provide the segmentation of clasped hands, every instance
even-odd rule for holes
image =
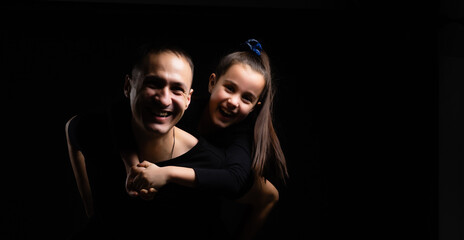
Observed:
[[[144,161],[128,168],[127,176],[126,181],[126,190],[129,195],[133,197],[139,197],[145,200],[152,200],[160,188],[167,184],[167,177],[165,173],[163,168],[158,166],[155,164],[148,161]]]

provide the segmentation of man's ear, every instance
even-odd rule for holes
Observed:
[[[217,82],[216,75],[215,73],[212,73],[209,78],[208,90],[210,94],[211,92],[212,94],[212,91]]]
[[[194,90],[192,89],[191,88],[188,94],[186,94],[186,109],[187,109],[191,101],[191,97],[193,93]]]
[[[126,98],[129,98],[131,89],[131,80],[130,76],[126,74],[125,78],[124,87],[124,94]]]

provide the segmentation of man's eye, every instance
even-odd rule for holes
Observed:
[[[155,76],[147,76],[144,81],[144,85],[150,88],[158,89],[162,88],[166,85],[166,81],[165,80]]]
[[[160,82],[151,81],[147,81],[149,82],[145,82],[145,86],[146,86],[150,88],[157,89],[162,88],[162,84],[158,83]]]
[[[183,88],[179,87],[175,87],[171,88],[172,92],[176,94],[184,94],[185,92]]]

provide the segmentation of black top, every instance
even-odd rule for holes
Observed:
[[[224,169],[211,169],[196,167],[194,168],[199,186],[204,189],[209,189],[220,193],[230,198],[238,198],[242,196],[251,188],[253,181],[251,170],[251,150],[253,138],[253,129],[254,117],[252,113],[240,123],[218,131],[214,135],[206,136],[200,134],[198,129],[199,123],[205,108],[209,102],[209,98],[197,98],[192,100],[182,119],[178,122],[177,126],[192,134],[198,138],[203,138],[207,139],[209,143],[219,148],[224,150],[226,156]]]
[[[119,147],[130,144],[130,120],[130,110],[127,105],[118,104],[106,109],[77,116],[69,125],[69,135],[71,143],[85,155],[86,165],[93,196],[98,224],[88,232],[85,238],[105,236],[106,240],[109,235],[114,239],[135,239],[139,237],[161,238],[178,239],[188,237],[199,237],[203,239],[217,239],[224,238],[219,214],[220,208],[220,197],[212,191],[206,191],[170,184],[161,188],[153,200],[149,201],[129,197],[125,190],[125,184],[126,174],[124,165],[119,153]],[[218,169],[224,167],[224,153],[209,144],[203,138],[199,138],[199,142],[188,152],[183,155],[173,159],[157,163],[158,166],[172,165],[203,169]],[[128,138],[120,138],[124,136]]]

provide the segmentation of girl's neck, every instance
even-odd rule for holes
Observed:
[[[214,133],[218,131],[217,127],[214,125],[211,119],[208,105],[206,105],[202,113],[201,118],[198,124],[198,128],[199,132],[202,136],[209,137],[214,135]]]

